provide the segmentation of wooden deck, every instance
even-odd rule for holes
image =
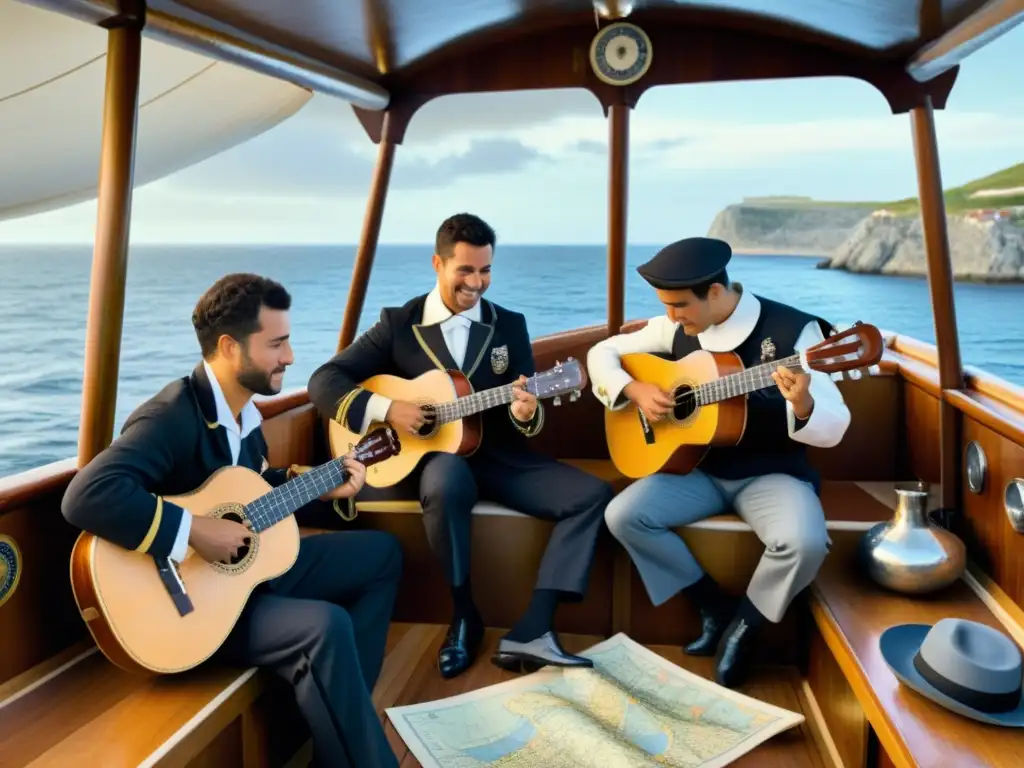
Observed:
[[[516,678],[516,674],[499,669],[488,661],[504,630],[491,629],[487,631],[479,656],[473,667],[461,676],[452,680],[442,680],[435,667],[437,649],[446,629],[443,625],[394,623],[389,634],[385,663],[373,696],[390,742],[403,768],[420,768],[420,763],[409,751],[383,711],[389,707],[440,699]],[[809,724],[806,722],[771,739],[732,764],[740,768],[820,768],[824,766]],[[813,719],[796,669],[786,667],[763,667],[756,670],[754,676],[740,691],[762,701],[804,714],[809,722]],[[707,678],[711,678],[713,659],[690,658],[675,646],[649,646],[658,654],[683,668]],[[597,636],[563,634],[561,638],[568,651],[579,652],[604,639]],[[290,767],[307,764],[303,758],[291,762]]]

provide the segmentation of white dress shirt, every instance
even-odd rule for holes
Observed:
[[[625,408],[628,402],[616,403],[622,391],[633,379],[620,365],[621,355],[636,353],[671,354],[675,334],[679,325],[663,314],[653,318],[639,331],[616,335],[598,343],[588,351],[587,368],[595,395],[610,410]],[[840,442],[851,422],[851,415],[839,389],[828,374],[811,370],[809,390],[814,402],[812,413],[801,429],[797,430],[792,404],[786,400],[788,433],[791,439],[813,446],[832,447]],[[735,284],[740,291],[740,298],[732,314],[721,324],[711,326],[697,336],[701,347],[712,352],[732,352],[750,336],[760,316],[761,305],[756,296],[742,290],[742,286]],[[824,339],[818,323],[812,320],[805,327],[796,341],[795,351],[799,352]]]
[[[250,433],[261,425],[262,415],[251,398],[240,411],[241,427],[236,421],[215,375],[208,363],[204,359],[204,368],[212,389],[216,406],[218,425],[225,429],[231,453],[233,466],[237,465],[242,442]],[[184,559],[187,552],[192,517],[186,508],[169,558],[179,563]]]
[[[453,314],[444,303],[441,297],[439,284],[426,296],[421,324],[426,325],[440,324],[447,347],[457,365],[461,368],[464,362],[472,322],[481,322],[481,309],[479,300],[473,307],[458,314]],[[387,412],[391,404],[391,399],[378,394],[372,394],[368,401],[359,433],[364,435],[371,422],[385,422]]]

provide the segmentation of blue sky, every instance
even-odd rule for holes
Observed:
[[[890,114],[882,95],[860,80],[830,79],[663,87],[646,93],[631,118],[629,242],[658,244],[706,231],[717,211],[747,196],[778,194],[807,195],[822,199],[885,200],[917,194],[909,116]],[[429,243],[441,219],[461,209],[479,213],[495,226],[503,243],[604,243],[607,231],[607,124],[594,97],[582,91],[452,96],[427,105],[414,120],[398,156],[382,229],[382,243]],[[131,234],[134,242],[263,243],[355,242],[359,235],[375,151],[345,103],[317,96],[291,119],[242,145],[136,190]],[[1021,25],[974,55],[963,67],[946,110],[936,113],[944,182],[949,187],[1024,160],[1024,29]],[[0,242],[92,242],[96,202],[0,223]]]

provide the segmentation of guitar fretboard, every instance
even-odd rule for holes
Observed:
[[[461,397],[452,402],[439,403],[434,405],[435,423],[440,424],[452,422],[494,407],[511,403],[514,398],[512,383]]]
[[[343,485],[348,479],[348,472],[344,469],[343,458],[338,458],[304,473],[249,503],[245,508],[254,530],[258,533],[269,528],[292,514],[306,504],[339,486]]]
[[[776,361],[766,363],[702,384],[695,388],[696,405],[707,405],[769,387],[775,385],[771,375],[780,365],[798,373],[805,373],[798,354]]]

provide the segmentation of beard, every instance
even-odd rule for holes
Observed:
[[[280,393],[280,387],[273,386],[271,378],[274,373],[280,373],[284,371],[284,367],[267,372],[256,367],[246,355],[243,369],[237,376],[237,382],[254,394],[265,396],[271,396]]]

